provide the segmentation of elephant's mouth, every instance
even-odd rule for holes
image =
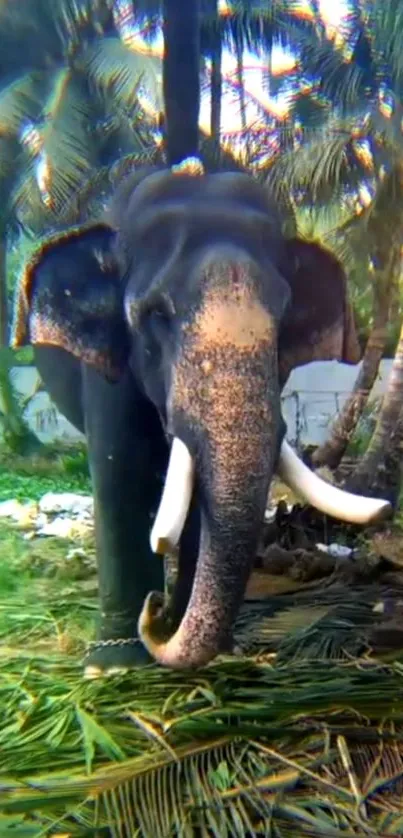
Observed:
[[[326,482],[308,468],[296,454],[288,443],[284,440],[281,447],[277,468],[278,476],[302,499],[324,513],[345,522],[366,525],[373,524],[382,520],[390,514],[391,508],[389,502],[385,500],[356,495],[340,489]],[[151,533],[150,541],[153,552],[162,554],[174,551],[178,546],[189,509],[193,491],[195,471],[194,461],[185,444],[175,436],[172,444],[165,484],[160,504]]]

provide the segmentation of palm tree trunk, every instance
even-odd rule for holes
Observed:
[[[0,348],[8,345],[8,297],[7,280],[6,259],[7,243],[5,230],[0,227]]]
[[[386,497],[395,505],[399,494],[401,477],[403,426],[403,321],[400,335],[386,391],[373,435],[365,455],[347,482],[347,488],[355,492],[364,492],[368,495]]]
[[[315,467],[324,466],[333,469],[338,467],[352,437],[364,410],[370,393],[377,377],[380,362],[386,345],[388,320],[393,286],[389,276],[382,272],[378,278],[374,291],[373,314],[373,325],[365,349],[360,369],[351,394],[333,423],[328,439],[312,454],[312,462]]]
[[[244,79],[243,56],[244,50],[242,34],[240,30],[237,35],[235,43],[236,57],[236,75],[239,93],[239,98],[240,114],[242,135],[245,141],[245,154],[247,164],[250,164],[250,145],[247,130],[246,95],[245,94]]]
[[[213,14],[212,35],[211,58],[212,63],[211,72],[211,104],[210,125],[211,137],[213,141],[214,155],[219,162],[220,152],[221,118],[222,84],[222,48],[221,35],[219,23],[218,4],[218,0],[213,0]]]
[[[239,91],[239,100],[241,124],[241,128],[243,132],[246,132],[247,127],[246,106],[243,65],[243,44],[241,36],[238,35],[235,46],[236,52],[236,60],[237,64],[236,69],[237,82]]]
[[[21,405],[12,381],[12,370],[14,363],[14,352],[9,345],[7,266],[7,248],[6,231],[4,227],[0,229],[0,424],[4,442],[11,451],[22,455],[35,453],[43,447],[42,443],[30,429],[24,419]]]

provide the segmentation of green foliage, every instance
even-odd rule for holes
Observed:
[[[14,366],[29,366],[34,364],[33,346],[26,346],[14,351]]]
[[[25,401],[17,392],[13,384],[13,375],[12,370],[14,359],[14,352],[7,347],[2,347],[0,351],[0,419],[3,441],[12,453],[29,454],[39,450],[42,446],[40,442],[30,429],[24,418]]]
[[[38,500],[45,492],[69,491],[87,494],[91,494],[91,486],[89,478],[87,453],[83,446],[76,446],[72,449],[65,451],[58,446],[45,446],[41,453],[35,456],[28,457],[12,455],[6,451],[0,451],[0,500],[7,500],[13,497],[21,501],[32,500]]]
[[[70,477],[78,480],[84,484],[82,485],[88,485],[89,477],[89,470],[88,455],[86,446],[84,444],[81,446],[76,446],[74,453],[61,455],[61,462],[64,473]]]
[[[360,667],[310,661],[284,666],[244,659],[217,662],[200,675],[160,672],[155,666],[101,683],[81,681],[78,666],[61,661],[57,655],[38,655],[37,664],[22,654],[2,667],[6,675],[0,690],[0,704],[6,708],[0,731],[1,754],[0,765],[8,781],[2,799],[3,816],[18,819],[25,812],[27,826],[35,824],[46,832],[51,826],[72,836],[82,836],[97,823],[99,829],[109,824],[113,835],[191,835],[200,830],[208,834],[249,836],[272,828],[277,836],[302,835],[363,835],[362,827],[382,835],[387,825],[396,830],[400,816],[400,796],[393,792],[393,774],[399,773],[400,751],[396,736],[385,720],[393,711],[395,732],[400,729],[403,720],[398,701],[401,691],[401,665]],[[386,816],[381,796],[387,776],[391,785]],[[363,793],[351,785],[349,778],[358,772]],[[48,772],[57,759],[57,773]],[[370,753],[379,755],[374,766]],[[360,713],[365,705],[365,720]]]
[[[376,423],[382,400],[378,399],[373,399],[365,406],[360,420],[350,441],[345,455],[358,458],[364,455],[372,436]]]

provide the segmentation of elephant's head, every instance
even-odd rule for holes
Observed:
[[[159,595],[149,595],[138,626],[145,644],[159,661],[174,668],[204,664],[225,648],[247,584],[264,515],[270,481],[276,469],[307,498],[324,510],[347,520],[368,521],[385,511],[387,503],[348,496],[312,475],[283,441],[285,428],[280,414],[280,390],[291,368],[314,359],[336,358],[352,364],[360,359],[342,268],[332,255],[316,245],[283,238],[278,215],[261,188],[246,175],[223,174],[195,179],[158,172],[120,192],[108,222],[69,234],[45,246],[29,268],[21,288],[16,320],[15,343],[23,342],[27,322],[30,341],[61,346],[112,379],[118,378],[126,364],[131,364],[137,383],[156,406],[172,448],[164,492],[151,535],[153,549],[160,553],[179,542],[193,493],[201,508],[201,526],[199,556],[191,595],[179,625],[169,628]]]

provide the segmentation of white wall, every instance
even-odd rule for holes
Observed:
[[[328,428],[350,394],[361,364],[353,366],[331,361],[326,362],[315,362],[293,370],[282,393],[282,412],[288,428],[287,436],[289,440],[295,442],[298,438],[301,444],[320,444],[327,438]],[[379,373],[371,394],[371,399],[380,395],[385,391],[390,370],[393,362],[391,358],[381,362]]]
[[[282,395],[283,413],[288,429],[287,437],[290,441],[305,444],[319,444],[326,438],[328,427],[350,393],[360,366],[351,366],[333,361],[329,362],[315,362],[296,369],[291,373]],[[30,403],[26,412],[27,421],[43,441],[83,439],[81,435],[55,409],[46,393],[38,393]],[[32,393],[38,380],[38,375],[35,367],[20,367],[13,370],[14,383],[18,391],[25,396]],[[385,360],[381,362],[379,375],[370,398],[383,394],[393,360]]]

